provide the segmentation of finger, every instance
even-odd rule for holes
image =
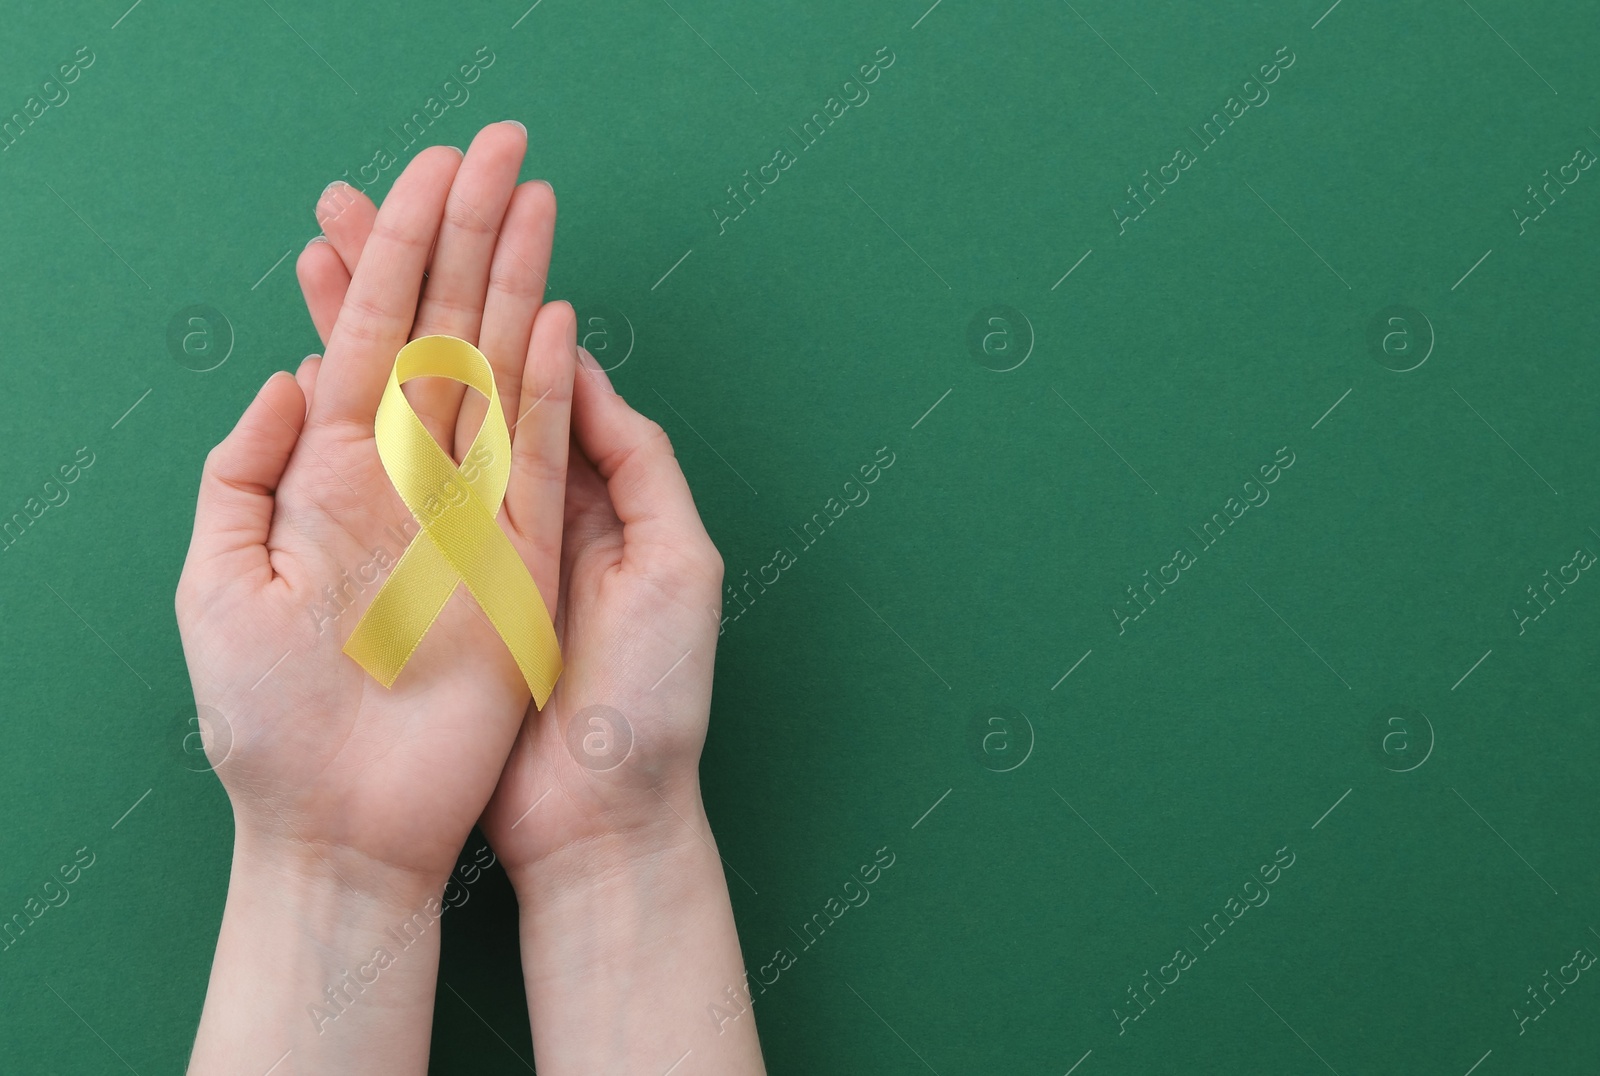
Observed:
[[[271,570],[265,545],[272,520],[274,494],[303,428],[305,413],[304,397],[295,377],[279,372],[268,379],[229,435],[206,456],[199,489],[189,557],[209,561],[224,558],[230,561],[226,569],[231,576],[265,571],[270,579]]]
[[[522,551],[548,609],[556,608],[570,434],[570,411],[577,357],[576,317],[569,303],[559,302],[542,308],[533,326],[522,384],[520,409],[513,428],[511,476],[506,499],[507,516],[513,531],[523,539]]]
[[[305,409],[308,413],[314,396],[316,378],[321,364],[321,357],[317,355],[310,355],[303,360],[294,375],[297,382],[305,399]]]
[[[315,425],[344,422],[370,426],[396,354],[410,336],[424,269],[442,218],[444,204],[462,157],[451,147],[432,147],[419,153],[396,180],[375,221],[324,356],[311,420]]]
[[[559,602],[556,611],[558,637],[564,632],[567,612],[572,603],[574,573],[580,563],[589,571],[611,567],[621,559],[623,526],[613,510],[604,480],[577,445],[573,444],[568,458],[561,554],[559,592],[569,596],[566,601]]]
[[[312,239],[304,249],[297,260],[296,273],[308,312],[319,336],[325,345],[332,334],[333,328],[350,283],[350,275],[339,255],[324,235]]]
[[[372,229],[378,210],[368,196],[343,181],[335,181],[324,190],[318,201],[315,212],[319,227],[342,259],[348,275],[353,275]]]
[[[508,424],[513,423],[525,407],[518,407],[523,370],[529,353],[530,335],[546,289],[556,215],[555,197],[548,183],[535,180],[517,187],[505,216],[491,266],[479,346],[492,364]],[[488,402],[474,392],[463,399],[456,427],[456,455],[463,455],[479,427]]]
[[[519,123],[501,122],[485,127],[473,141],[451,187],[442,224],[417,313],[413,337],[445,333],[477,344],[483,322],[485,300],[496,244],[526,148],[526,132]],[[451,379],[429,378],[407,384],[406,391],[419,418],[447,451],[454,449],[456,421],[466,387]],[[519,364],[526,354],[525,346],[514,358]]]
[[[710,565],[717,555],[695,506],[686,480],[673,452],[670,440],[660,425],[634,410],[612,389],[609,379],[586,349],[579,348],[580,369],[575,380],[572,419],[575,440],[606,483],[613,509],[622,523],[626,557],[664,552],[676,557],[691,556]]]

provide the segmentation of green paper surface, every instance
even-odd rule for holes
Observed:
[[[5,213],[0,521],[22,518],[0,545],[5,751],[0,766],[0,919],[21,912],[81,849],[93,866],[1,956],[0,1070],[24,1073],[181,1072],[197,1023],[226,890],[232,831],[226,796],[192,749],[195,712],[171,607],[203,459],[268,375],[320,349],[293,277],[319,192],[343,176],[381,196],[414,149],[515,117],[531,132],[525,178],[548,178],[561,204],[549,295],[571,299],[620,392],[670,432],[731,584],[702,773],[773,1073],[1590,1073],[1600,1064],[1600,971],[1572,978],[1575,951],[1600,954],[1596,705],[1600,535],[1595,298],[1600,168],[1600,30],[1590,6],[1569,1],[1029,3],[482,2],[333,7],[297,0],[235,5],[12,5],[0,45],[0,185]],[[446,919],[432,1071],[522,1073],[532,1060],[509,885],[496,867]],[[892,855],[865,904],[837,914],[846,880]],[[453,99],[410,149],[402,128],[430,100]],[[444,85],[483,50],[493,57],[471,85]],[[85,459],[61,504],[44,483]]]

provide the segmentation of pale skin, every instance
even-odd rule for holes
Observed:
[[[719,1021],[746,982],[725,879],[699,793],[698,762],[707,727],[723,568],[662,429],[627,405],[578,342],[572,307],[543,301],[556,211],[549,185],[516,182],[527,144],[521,125],[501,122],[482,130],[466,153],[440,146],[417,153],[378,208],[350,187],[329,188],[317,208],[326,237],[301,253],[298,276],[326,354],[267,381],[230,435],[207,458],[176,609],[197,702],[222,716],[206,747],[233,804],[236,839],[228,899],[190,1073],[425,1073],[438,964],[438,900],[472,826],[479,822],[519,895],[521,948],[537,1067],[542,1074],[631,1072],[764,1073],[752,1010]],[[439,332],[473,341],[490,360],[513,441],[512,474],[499,521],[552,612],[566,668],[545,708],[534,707],[510,653],[460,587],[391,689],[384,689],[340,650],[376,585],[366,587],[351,612],[328,618],[324,596],[383,548],[398,556],[394,530],[408,517],[375,452],[371,423],[395,354],[408,339]],[[406,386],[414,410],[458,461],[482,422],[484,399],[454,383],[432,378]],[[619,713],[634,742],[620,765],[569,747],[574,716],[597,704]]]

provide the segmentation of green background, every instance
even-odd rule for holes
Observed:
[[[1600,585],[1586,574],[1519,632],[1525,589],[1600,544],[1595,296],[1600,170],[1589,171],[1519,235],[1525,188],[1584,148],[1600,154],[1600,23],[1576,0],[982,4],[969,0],[736,4],[728,0],[353,5],[96,1],[5,5],[0,114],[19,108],[82,45],[95,62],[0,158],[3,213],[0,517],[10,517],[82,446],[96,462],[0,559],[5,748],[0,768],[0,917],[10,917],[82,846],[96,857],[72,893],[0,957],[0,1069],[24,1073],[179,1072],[196,1027],[225,890],[231,833],[224,793],[185,746],[194,711],[171,608],[201,462],[266,376],[318,348],[292,273],[323,185],[366,162],[482,46],[496,58],[427,138],[454,144],[508,116],[530,127],[529,177],[549,178],[562,204],[550,294],[573,299],[619,390],[669,429],[733,582],[789,546],[799,558],[723,635],[703,778],[752,974],[787,947],[794,963],[756,997],[771,1072],[1408,1073],[1595,1072],[1600,1049],[1600,970],[1579,978],[1535,1021],[1527,992],[1584,947],[1600,954],[1595,695]],[[531,1057],[508,884],[497,868],[448,919],[432,1067],[439,1072],[526,1072]],[[195,373],[167,347],[168,321],[191,303],[214,307],[236,339],[222,366]],[[881,847],[896,857],[870,896],[806,949],[795,932]],[[1209,151],[1190,135],[1283,46],[1295,61]],[[1211,550],[1191,535],[1284,446],[1296,460]],[[883,446],[896,461],[811,550],[793,535]],[[1207,951],[1193,935],[1280,848],[1294,866]],[[883,47],[895,60],[810,150],[790,135]],[[1413,344],[1436,338],[1422,366],[1396,373],[1367,342],[1374,316],[1400,303]],[[1181,145],[1200,158],[1122,235],[1112,208]],[[726,188],[788,145],[798,158],[741,218],[718,228]],[[1181,546],[1196,562],[1123,632],[1112,610]],[[1128,992],[1184,946],[1198,959],[1134,1021]]]

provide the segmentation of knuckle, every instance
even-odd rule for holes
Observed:
[[[542,281],[535,281],[533,272],[521,263],[514,260],[510,265],[501,259],[496,259],[491,268],[488,286],[489,292],[520,300],[525,300],[542,296],[544,289]]]
[[[385,339],[397,328],[399,319],[384,303],[369,295],[353,295],[348,298],[339,318],[339,328],[360,343],[371,343]]]
[[[418,310],[416,321],[418,325],[441,325],[454,336],[470,335],[475,338],[482,314],[482,304],[472,302],[468,298],[441,288],[424,294]]]
[[[675,458],[675,451],[670,437],[662,425],[653,419],[646,419],[646,423],[642,445],[652,452],[660,453],[666,456]]]
[[[663,552],[663,561],[657,573],[662,580],[670,580],[680,586],[704,585],[714,593],[720,593],[725,567],[721,554],[706,534],[701,530],[699,533],[683,533],[680,540],[671,543]]]
[[[395,246],[407,251],[417,251],[425,253],[433,245],[434,237],[431,232],[424,234],[396,224],[391,220],[385,220],[381,215],[374,223],[370,239],[377,241],[380,246]]]
[[[521,409],[515,419],[536,425],[544,415],[561,416],[569,411],[572,400],[572,378],[550,368],[550,363],[534,362],[529,365],[524,374]]]
[[[468,236],[481,239],[492,235],[496,232],[466,197],[459,198],[451,197],[446,204],[444,214],[444,224],[446,228],[459,231]]]
[[[535,488],[564,484],[567,474],[566,458],[557,459],[540,445],[533,443],[534,438],[518,438],[513,441],[512,454],[520,473],[517,481],[531,483]]]
[[[221,477],[221,471],[225,456],[225,443],[219,443],[211,448],[207,453],[202,464],[201,473],[202,482],[215,481]]]

